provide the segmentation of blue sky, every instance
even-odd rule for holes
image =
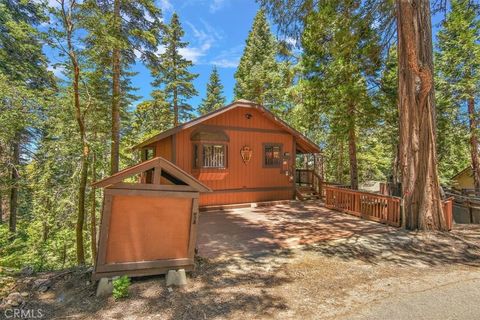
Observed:
[[[194,84],[199,93],[197,97],[191,99],[190,103],[195,107],[200,103],[205,94],[206,85],[213,65],[217,66],[224,88],[224,93],[229,103],[233,98],[234,74],[240,58],[242,54],[246,39],[255,15],[259,7],[255,0],[215,0],[211,1],[203,0],[157,0],[157,4],[162,8],[165,21],[169,22],[173,11],[178,14],[185,32],[184,40],[189,42],[189,47],[181,51],[184,56],[193,61],[194,65],[191,71],[199,75]],[[151,79],[148,69],[139,62],[132,68],[139,73],[133,79],[133,84],[140,90],[136,93],[145,99],[149,98],[152,89],[150,85]]]

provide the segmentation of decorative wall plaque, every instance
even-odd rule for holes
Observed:
[[[252,149],[248,146],[246,145],[241,148],[240,152],[242,159],[245,164],[249,164],[247,163],[251,160],[252,154]]]

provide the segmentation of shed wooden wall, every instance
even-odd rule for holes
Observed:
[[[162,260],[188,257],[192,204],[192,198],[175,198],[115,195],[113,199],[108,231],[108,240],[106,250],[106,263],[115,263]],[[163,241],[157,241],[160,234]]]
[[[208,186],[213,189],[213,193],[200,195],[200,206],[277,200],[294,199],[294,187],[293,183],[280,168],[263,168],[263,143],[279,143],[283,145],[282,155],[286,152],[291,153],[288,162],[288,167],[292,166],[295,155],[294,140],[292,135],[274,122],[263,116],[261,111],[256,109],[239,107],[217,116],[198,125],[181,131],[171,137],[156,142],[156,155],[170,160]],[[227,163],[227,169],[193,169],[193,144],[190,139],[193,131],[202,128],[223,130],[229,137]],[[241,148],[246,145],[250,146],[253,152],[251,160],[247,165],[243,162],[240,152]],[[251,118],[247,119],[246,114],[251,114]],[[170,150],[171,155],[167,155]]]

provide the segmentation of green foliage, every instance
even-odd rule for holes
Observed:
[[[130,279],[128,276],[122,276],[113,280],[113,297],[117,300],[128,297],[130,284],[131,284]]]
[[[442,183],[449,183],[451,177],[466,167],[470,162],[469,142],[470,132],[468,125],[469,117],[466,105],[469,99],[475,99],[475,105],[478,105],[480,86],[480,20],[478,16],[480,12],[479,8],[464,0],[453,0],[451,4],[451,10],[443,23],[438,33],[437,51],[435,56],[436,74],[437,136],[439,171]],[[473,117],[478,119],[478,110],[475,110]],[[478,135],[478,128],[474,130]]]
[[[164,26],[164,35],[161,43],[165,46],[165,51],[158,56],[156,62],[151,65],[152,74],[154,78],[152,85],[158,88],[154,94],[158,95],[163,94],[166,100],[170,103],[170,106],[175,113],[174,116],[176,120],[181,121],[189,120],[192,116],[192,108],[186,101],[197,94],[192,81],[197,78],[198,74],[194,74],[188,71],[193,66],[192,62],[184,58],[180,53],[180,49],[187,47],[189,43],[182,41],[184,32],[180,23],[178,15],[174,13],[168,26]]]
[[[246,45],[238,67],[235,74],[236,83],[234,89],[235,99],[246,99],[263,105],[269,108],[274,112],[278,114],[286,115],[290,109],[290,105],[286,100],[287,89],[293,82],[287,62],[278,62],[277,57],[279,50],[278,44],[271,32],[270,27],[267,21],[264,10],[259,10],[254,20],[252,28],[246,41]]]
[[[368,139],[373,135],[371,128],[376,126],[379,121],[379,111],[368,91],[369,79],[376,76],[380,61],[379,56],[380,50],[376,33],[372,26],[373,22],[362,9],[353,9],[349,1],[326,1],[321,4],[317,11],[313,12],[307,17],[304,31],[302,36],[303,54],[301,59],[303,79],[299,84],[303,93],[303,103],[301,107],[306,109],[303,113],[309,115],[306,121],[312,126],[320,122],[325,124],[319,130],[326,130],[327,137],[325,149],[331,153],[327,156],[333,167],[327,168],[327,176],[343,182],[345,178],[343,160],[349,158],[344,154],[348,148],[347,137],[351,130],[355,131],[357,148],[361,155],[362,148],[365,152],[374,152],[377,148],[366,148]],[[370,172],[360,172],[359,177],[382,177],[377,169],[373,170],[366,165],[361,165],[360,169],[364,168]],[[339,144],[346,146],[338,149]]]
[[[213,66],[211,74],[207,86],[206,97],[202,101],[199,107],[199,114],[205,114],[210,112],[216,110],[225,105],[225,98],[223,94],[223,86],[220,79],[216,66]]]

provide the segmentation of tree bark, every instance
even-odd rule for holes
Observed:
[[[10,201],[9,208],[10,206],[9,223],[9,231],[12,233],[16,233],[17,227],[17,222],[18,200],[18,189],[19,175],[18,173],[20,161],[20,143],[21,135],[18,131],[15,136],[14,140],[12,144],[12,157],[11,180],[10,197]]]
[[[350,181],[351,189],[356,190],[358,189],[358,173],[357,156],[357,152],[355,127],[355,106],[352,104],[349,108],[349,116],[350,124],[348,132],[349,152],[350,176]]]
[[[4,211],[3,204],[3,196],[1,192],[0,193],[0,224],[3,224],[3,209]]]
[[[397,18],[399,82],[398,90],[399,102],[399,148],[400,166],[404,204],[405,223],[407,228],[412,229],[437,230],[447,230],[445,219],[443,215],[437,167],[435,121],[435,103],[434,98],[432,44],[430,4],[428,0],[397,0]]]
[[[96,242],[96,188],[93,187],[91,190],[91,209],[90,224],[91,230],[90,228],[91,236],[91,244],[92,260],[92,264],[95,264],[96,260],[97,253],[96,250],[97,246]],[[92,183],[96,181],[96,157],[95,152],[93,152],[92,159]]]
[[[72,66],[73,74],[73,96],[75,112],[75,116],[79,129],[79,134],[81,143],[82,151],[80,162],[80,174],[78,202],[78,207],[76,227],[76,247],[77,263],[81,265],[85,264],[85,262],[83,228],[85,217],[85,206],[86,190],[88,174],[88,169],[89,147],[86,138],[85,113],[82,110],[80,102],[80,94],[79,90],[80,76],[80,69],[76,52],[73,43],[73,37],[74,23],[72,20],[72,13],[74,4],[70,3],[69,9],[65,8],[65,4],[62,0],[62,13],[63,21],[66,32],[66,37],[68,54]]]
[[[174,110],[174,127],[178,126],[179,122],[179,113],[178,102],[177,91],[175,88],[174,90],[173,104]]]
[[[343,184],[343,180],[344,164],[344,144],[343,137],[340,141],[339,145],[339,149],[337,173],[337,182],[341,184]]]
[[[480,164],[478,150],[479,144],[478,146],[477,127],[478,123],[475,108],[475,101],[473,97],[468,98],[468,112],[469,116],[470,136],[470,143],[471,163],[473,174],[475,191],[478,192],[480,191]]]
[[[110,173],[113,174],[119,171],[119,166],[120,133],[120,117],[121,89],[120,85],[121,67],[121,53],[118,45],[114,45],[112,53],[112,108],[111,112],[112,120],[111,145],[111,166]],[[120,33],[120,25],[121,21],[120,8],[120,0],[114,0],[114,27],[116,34]]]

